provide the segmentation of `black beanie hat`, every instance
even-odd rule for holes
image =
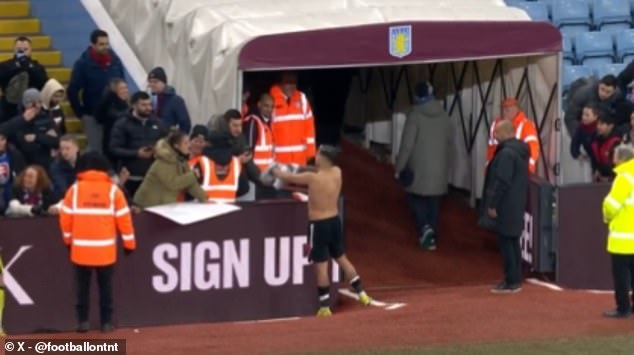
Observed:
[[[148,80],[151,79],[156,79],[161,81],[166,84],[167,84],[167,77],[165,72],[163,68],[161,67],[156,67],[150,71],[148,75]]]

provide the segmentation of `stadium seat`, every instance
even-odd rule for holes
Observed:
[[[574,33],[589,31],[591,26],[590,12],[586,2],[582,0],[558,0],[553,2],[552,7],[552,22],[556,27],[560,28],[561,32],[569,34]]]
[[[618,33],[616,37],[616,53],[619,60],[624,63],[628,63],[632,60],[634,60],[634,30],[629,30],[627,31],[623,31]]]
[[[622,72],[625,67],[625,64],[621,64],[617,63],[615,64],[596,65],[592,66],[592,67],[594,74],[597,78],[601,78],[605,76],[605,75],[612,74],[616,76]]]
[[[562,81],[563,81],[562,85],[562,89],[564,93],[568,91],[571,83],[578,79],[585,77],[590,77],[594,75],[592,68],[580,65],[564,65],[563,70]]]
[[[620,30],[626,30],[630,28],[632,20],[629,0],[593,0],[593,12],[594,24],[597,29],[603,30],[609,28]]]
[[[532,20],[537,21],[549,21],[549,14],[547,5],[543,3],[539,2],[521,2],[513,6],[524,10],[529,16]]]
[[[522,3],[527,2],[527,0],[505,0],[504,2],[507,6],[512,7],[516,7],[516,5],[518,5]]]
[[[562,35],[563,58],[564,62],[564,63],[573,64],[574,64],[575,60],[575,56],[573,48],[573,44],[572,37],[568,35]]]
[[[587,32],[585,33],[581,33],[576,36],[575,43],[576,55],[577,59],[580,64],[594,65],[601,64],[608,64],[612,63],[615,57],[613,46],[612,34],[605,32]]]

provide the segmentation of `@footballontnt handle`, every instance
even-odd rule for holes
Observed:
[[[5,339],[4,347],[5,353],[33,354],[62,353],[67,353],[69,352],[83,354],[103,353],[104,354],[126,354],[125,339],[29,339]]]

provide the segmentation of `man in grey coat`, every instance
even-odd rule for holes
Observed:
[[[415,105],[408,115],[403,132],[400,149],[396,164],[396,176],[405,186],[409,205],[414,216],[419,237],[419,243],[425,250],[435,250],[438,226],[439,202],[441,196],[447,193],[448,187],[448,180],[449,162],[452,144],[452,126],[450,118],[443,108],[442,103],[434,98],[432,88],[429,83],[423,82],[417,84],[415,88]]]

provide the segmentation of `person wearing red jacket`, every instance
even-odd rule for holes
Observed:
[[[530,152],[529,169],[529,173],[536,173],[538,159],[540,154],[539,135],[535,125],[531,120],[526,117],[524,113],[520,110],[519,105],[517,100],[513,98],[506,98],[501,105],[502,115],[495,120],[491,126],[486,157],[487,165],[492,159],[498,146],[498,141],[495,139],[494,134],[496,127],[502,120],[507,120],[512,122],[515,130],[515,138],[526,143],[529,147]]]

